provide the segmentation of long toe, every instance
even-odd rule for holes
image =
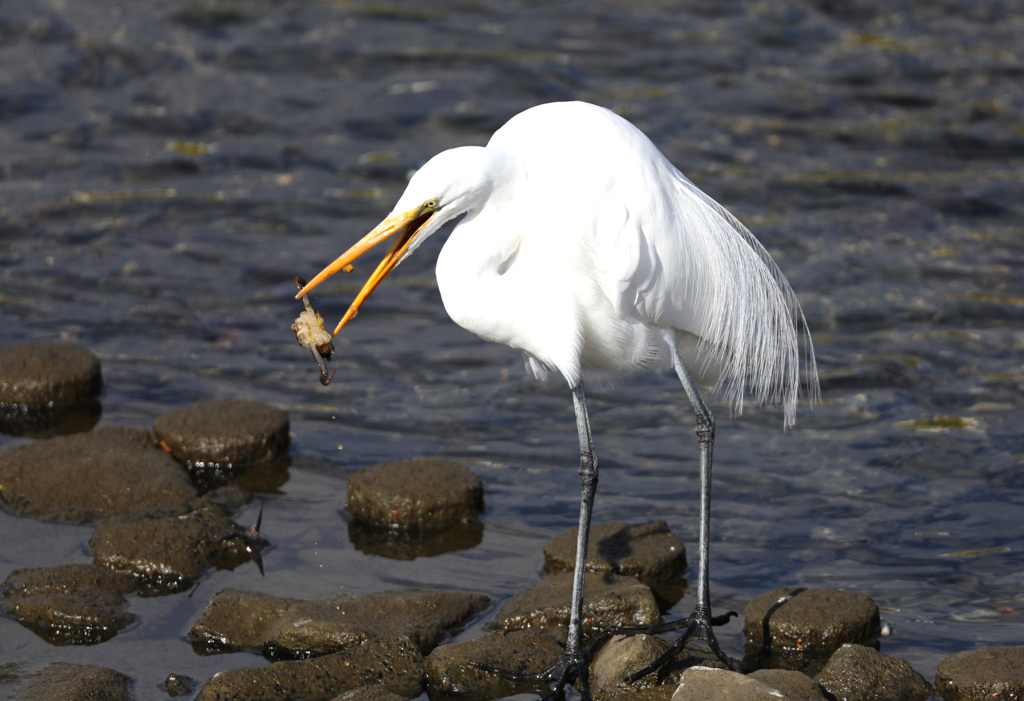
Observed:
[[[560,660],[548,669],[535,673],[518,673],[475,662],[470,664],[480,669],[517,683],[526,683],[549,682],[551,691],[540,699],[542,701],[553,701],[565,698],[565,688],[572,685],[575,681],[580,680],[580,694],[582,701],[591,701],[589,690],[589,652],[574,652],[566,650]]]

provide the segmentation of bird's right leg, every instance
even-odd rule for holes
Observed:
[[[730,669],[738,671],[738,664],[723,652],[713,631],[714,627],[724,625],[737,614],[733,610],[718,616],[711,616],[709,589],[709,562],[711,487],[712,461],[715,425],[713,416],[701,397],[678,352],[670,339],[668,344],[674,368],[693,407],[696,418],[696,433],[699,447],[701,492],[697,600],[693,613],[685,619],[648,627],[610,629],[601,636],[598,643],[615,634],[657,634],[675,630],[684,630],[667,651],[646,667],[632,674],[626,681],[631,682],[641,678],[659,668],[683,648],[690,639],[703,639],[717,658]]]
[[[591,518],[598,479],[598,463],[592,438],[582,381],[572,387],[580,449],[580,467],[581,497],[579,523],[568,636],[562,659],[550,668],[536,674],[524,674],[510,673],[485,665],[474,665],[513,681],[531,681],[550,682],[551,693],[542,698],[549,700],[564,698],[564,687],[578,679],[580,684],[580,694],[583,701],[590,701],[588,670],[591,654],[583,648],[582,631],[583,601],[586,558]]]

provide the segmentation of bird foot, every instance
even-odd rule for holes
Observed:
[[[660,668],[679,652],[688,641],[697,639],[704,640],[717,659],[729,669],[733,671],[740,671],[739,663],[723,652],[714,633],[713,628],[727,624],[730,619],[738,615],[734,610],[717,616],[711,616],[709,611],[699,608],[688,617],[675,621],[650,626],[610,628],[603,632],[591,647],[591,653],[610,638],[615,635],[659,634],[682,629],[683,633],[676,639],[672,646],[647,666],[625,678],[626,683],[631,683]]]
[[[512,672],[478,662],[469,662],[473,666],[516,683],[549,683],[551,691],[542,697],[539,701],[560,701],[565,699],[565,687],[579,680],[579,692],[582,701],[591,701],[589,686],[589,672],[590,652],[566,650],[560,660],[549,668],[538,673],[520,673]]]

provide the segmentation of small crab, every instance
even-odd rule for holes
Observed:
[[[334,372],[329,374],[326,362],[334,351],[331,334],[325,329],[322,316],[314,310],[308,299],[308,295],[303,295],[302,300],[306,308],[296,319],[291,328],[295,332],[297,341],[309,349],[320,370],[320,383],[325,386],[329,385],[333,378]],[[296,276],[295,281],[299,289],[304,288],[306,281]]]

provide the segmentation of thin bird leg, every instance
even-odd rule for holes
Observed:
[[[583,649],[582,638],[583,600],[586,558],[591,518],[598,479],[598,463],[592,438],[582,380],[572,390],[580,448],[580,464],[581,498],[578,535],[568,636],[562,659],[550,668],[535,674],[512,673],[487,665],[472,663],[476,667],[513,681],[550,681],[551,692],[542,698],[546,701],[564,698],[564,687],[578,679],[580,684],[580,694],[582,701],[591,701],[589,685],[588,666],[591,656],[589,651]]]
[[[737,669],[737,664],[722,651],[713,630],[713,626],[723,625],[737,613],[731,611],[721,616],[712,617],[709,590],[709,557],[712,461],[715,425],[713,416],[701,397],[674,345],[668,342],[674,368],[693,407],[696,419],[696,432],[700,454],[701,501],[700,510],[697,602],[694,611],[688,618],[668,624],[657,631],[686,628],[684,632],[672,647],[671,654],[664,655],[648,667],[632,675],[630,681],[643,677],[661,665],[691,639],[703,639],[721,662],[731,669]]]
[[[572,388],[580,449],[580,465],[581,499],[569,630],[565,653],[565,659],[577,667],[582,692],[587,691],[589,657],[582,648],[582,624],[584,585],[590,525],[598,480],[598,462],[592,438],[582,381]]]
[[[693,612],[688,618],[652,626],[615,628],[604,631],[594,644],[594,649],[613,635],[621,634],[626,635],[643,633],[655,634],[684,629],[682,633],[668,650],[647,666],[629,676],[625,681],[631,683],[653,672],[671,659],[690,639],[703,639],[717,658],[730,669],[739,671],[738,664],[723,652],[713,631],[713,627],[725,625],[737,613],[732,611],[716,616],[711,615],[709,588],[709,558],[712,461],[715,423],[711,412],[703,401],[676,349],[672,338],[667,338],[674,368],[694,409],[696,420],[696,432],[700,453],[701,505],[700,512],[697,602]]]

